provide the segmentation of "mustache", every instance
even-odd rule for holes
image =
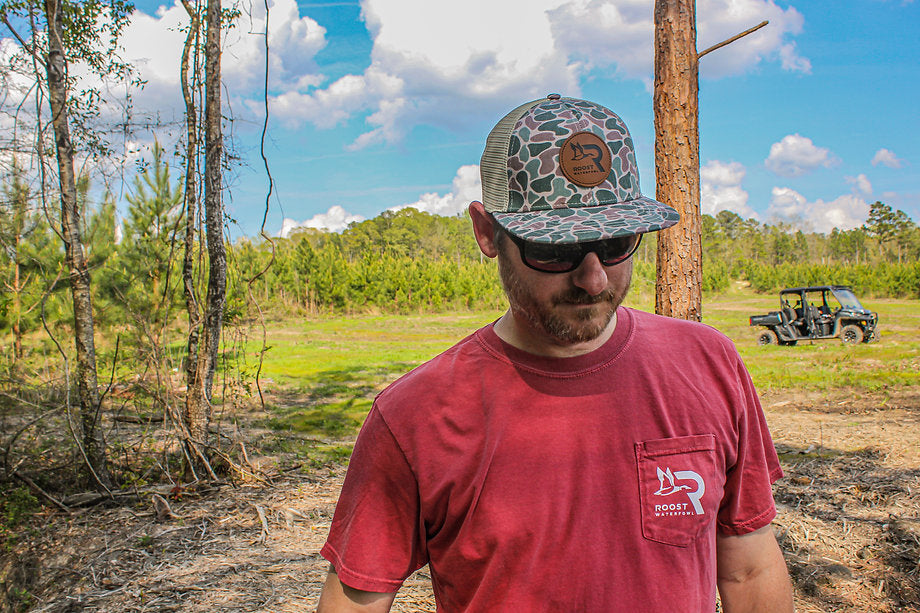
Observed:
[[[554,305],[565,304],[588,305],[606,303],[612,303],[616,300],[613,290],[607,289],[596,295],[592,295],[580,288],[572,288],[553,297],[553,301]]]

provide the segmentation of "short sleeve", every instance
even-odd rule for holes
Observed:
[[[334,566],[339,578],[344,584],[359,590],[379,592],[396,592],[409,575],[427,562],[424,540],[421,536],[419,513],[419,498],[417,480],[395,438],[375,406],[368,415],[356,442],[327,540],[320,553]]]
[[[750,377],[739,357],[737,364],[737,376],[740,385],[737,424],[737,453],[735,465],[728,468],[723,497],[718,516],[718,528],[721,533],[729,535],[742,535],[756,530],[770,524],[776,513],[771,484],[783,476],[762,408]]]

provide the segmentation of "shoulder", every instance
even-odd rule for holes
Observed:
[[[627,309],[636,322],[637,326],[643,333],[652,334],[659,333],[677,334],[682,337],[701,338],[708,340],[718,340],[731,343],[730,339],[721,332],[711,326],[698,322],[663,316],[631,308]]]
[[[386,406],[394,401],[419,400],[448,393],[451,387],[468,380],[472,374],[483,369],[483,361],[492,355],[486,349],[482,338],[485,327],[471,334],[448,349],[413,369],[392,383],[378,395],[377,404]]]
[[[634,328],[634,340],[644,349],[648,350],[657,348],[675,355],[685,357],[695,353],[716,354],[729,357],[734,361],[739,356],[734,344],[725,334],[711,326],[697,322],[663,316],[633,309],[628,309]]]

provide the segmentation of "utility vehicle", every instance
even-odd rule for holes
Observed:
[[[761,326],[765,328],[758,334],[757,343],[763,345],[775,344],[794,345],[801,340],[840,338],[843,343],[852,344],[877,341],[879,337],[877,313],[871,312],[863,307],[850,287],[834,285],[787,288],[780,292],[780,310],[750,317],[749,322],[751,326]]]

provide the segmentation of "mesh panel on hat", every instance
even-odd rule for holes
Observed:
[[[507,210],[509,197],[508,170],[507,164],[510,139],[514,128],[521,116],[545,99],[539,99],[522,105],[513,110],[500,120],[489,134],[484,151],[481,158],[480,169],[484,207],[489,212],[503,212]]]

